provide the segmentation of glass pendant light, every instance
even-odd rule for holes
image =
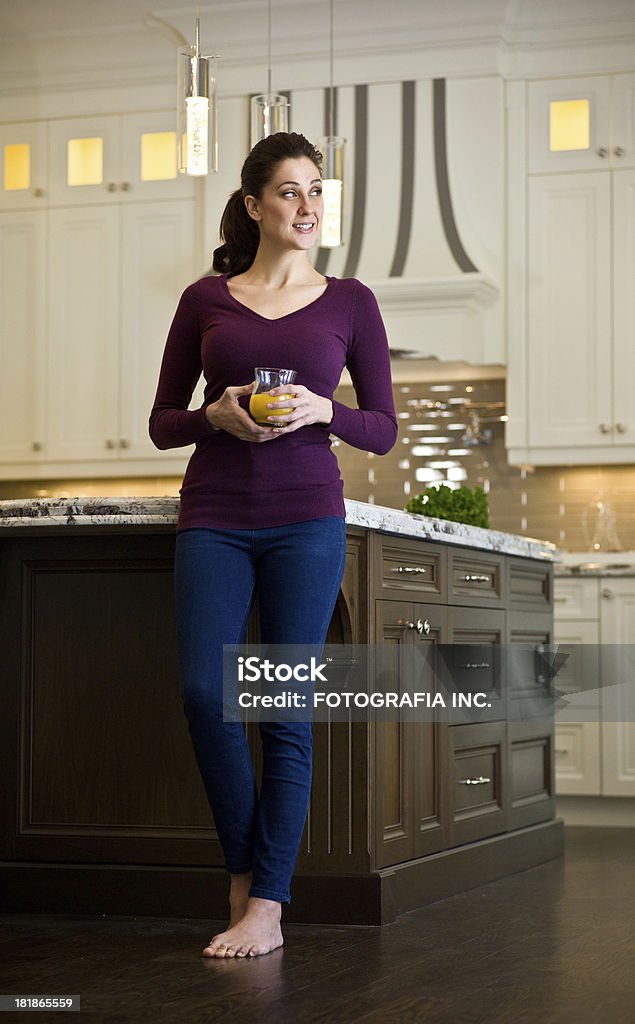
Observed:
[[[218,170],[217,153],[217,127],[215,57],[200,55],[200,26],[198,16],[196,20],[195,44],[178,54],[177,111],[177,165],[180,172],[195,176],[202,176]]]
[[[330,85],[329,100],[328,135],[319,141],[318,146],[323,155],[323,194],[324,208],[320,244],[323,248],[333,248],[342,245],[345,139],[334,134],[334,96],[333,73],[333,0],[330,0]]]
[[[264,138],[277,132],[288,132],[288,116],[289,104],[287,99],[284,95],[272,93],[271,26],[272,19],[271,12],[271,0],[268,0],[268,77],[267,92],[253,97],[251,103],[251,147]]]

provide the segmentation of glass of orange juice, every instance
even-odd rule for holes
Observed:
[[[256,384],[249,401],[249,411],[252,418],[261,426],[272,426],[277,425],[267,420],[267,416],[292,411],[292,406],[278,406],[278,402],[292,398],[292,394],[273,396],[269,394],[272,388],[292,384],[296,379],[296,370],[267,367],[256,367],[254,372]],[[276,407],[271,409],[267,408],[268,402],[274,402]],[[280,427],[284,424],[276,424]]]

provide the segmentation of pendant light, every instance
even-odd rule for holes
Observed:
[[[218,169],[217,156],[217,126],[215,60],[214,56],[203,56],[200,51],[200,21],[196,16],[195,43],[178,54],[177,101],[177,165],[180,172],[195,176],[202,176]]]
[[[332,248],[342,246],[344,173],[345,139],[334,134],[334,96],[333,73],[333,0],[330,0],[329,6],[330,16],[330,71],[328,135],[319,141],[318,146],[323,155],[323,180],[322,184],[324,208],[320,244],[323,248]]]
[[[288,114],[289,104],[287,99],[284,95],[272,93],[272,69],[271,48],[272,0],[268,0],[268,69],[267,92],[253,97],[251,101],[251,147],[261,140],[274,133],[288,131]]]

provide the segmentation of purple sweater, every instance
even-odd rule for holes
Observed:
[[[381,455],[391,450],[397,438],[397,422],[392,393],[389,352],[384,325],[373,293],[358,280],[329,278],[325,292],[300,310],[272,320],[252,311],[229,293],[226,275],[205,277],[186,288],[181,297],[166,342],[155,400],[149,419],[149,435],[158,449],[165,449],[196,444],[184,476],[177,530],[195,527],[242,529],[267,528],[329,515],[345,515],[342,479],[328,435],[333,434],[352,446]],[[280,366],[297,370],[296,382],[331,400],[344,366],[348,367],[360,407],[355,410],[333,400],[334,416],[329,426],[313,424],[261,444],[243,441],[224,431],[215,431],[205,417],[205,406],[219,399],[226,387],[251,383],[255,366]],[[187,408],[202,371],[206,382],[203,406],[192,411]],[[249,396],[238,400],[247,409]]]

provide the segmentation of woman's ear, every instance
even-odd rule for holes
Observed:
[[[244,200],[248,214],[254,221],[261,221],[261,214],[258,202],[253,196],[247,195]]]

